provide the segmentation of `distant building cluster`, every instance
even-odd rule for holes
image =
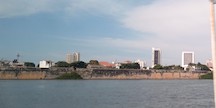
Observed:
[[[73,54],[69,53],[66,55],[66,61],[67,63],[71,63],[75,62],[80,61],[80,53],[78,52],[74,52]]]
[[[139,59],[138,60],[132,61],[127,60],[127,61],[120,62],[116,61],[111,63],[106,61],[98,61],[98,64],[100,65],[93,65],[87,67],[96,68],[113,68],[120,69],[122,65],[128,64],[132,64],[136,63],[139,65],[140,69],[149,69],[146,62]],[[195,61],[195,53],[192,51],[182,51],[181,63],[181,67],[185,68],[183,69],[185,70],[189,68],[193,68],[195,69],[195,65],[194,67],[191,65],[194,65]],[[159,48],[152,48],[152,57],[151,61],[152,63],[151,68],[153,68],[157,65],[161,65],[162,53],[161,49]],[[24,67],[24,62],[20,62],[19,58],[20,56],[21,55],[17,54],[17,58],[12,61],[0,60],[0,67]],[[73,52],[75,53],[70,53],[66,54],[66,57],[65,62],[69,64],[80,61],[80,53],[78,52]],[[44,69],[44,68],[46,69],[51,67],[55,65],[55,64],[53,61],[49,60],[41,60],[37,66],[38,67]],[[210,59],[206,61],[206,66],[210,69],[212,69],[212,60]]]

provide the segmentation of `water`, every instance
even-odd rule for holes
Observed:
[[[0,108],[213,108],[213,84],[212,80],[0,80]]]

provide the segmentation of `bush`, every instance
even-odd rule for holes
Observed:
[[[213,73],[208,73],[204,75],[202,75],[201,74],[200,79],[213,79]]]
[[[83,79],[80,75],[74,72],[70,73],[67,73],[63,74],[56,78],[57,79]]]

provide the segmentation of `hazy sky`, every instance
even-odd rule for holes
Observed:
[[[122,61],[129,60],[133,61],[139,59],[146,61],[148,65],[151,65],[151,48],[154,47],[162,49],[162,65],[181,64],[181,51],[194,51],[196,59],[194,61],[204,63],[207,59],[211,58],[209,5],[209,0],[0,0],[0,58],[10,60],[16,59],[16,54],[20,53],[22,61],[32,61],[37,63],[41,60],[51,60],[56,61],[65,60],[66,53],[73,52],[81,52],[81,60],[87,62],[92,59],[96,59],[100,61]]]

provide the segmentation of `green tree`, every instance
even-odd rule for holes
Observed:
[[[120,68],[123,69],[140,69],[140,65],[137,63],[129,63],[127,64],[122,64]]]
[[[200,67],[201,70],[210,71],[210,69],[205,65],[201,64],[197,64],[197,67]]]
[[[99,62],[96,60],[91,60],[90,59],[89,64],[94,65],[99,65]]]
[[[73,73],[67,73],[63,74],[56,78],[57,79],[83,79],[80,75],[75,72],[71,72]]]
[[[69,65],[67,62],[63,61],[59,61],[54,65],[57,67],[70,67],[70,63]]]
[[[184,70],[184,68],[179,65],[177,65],[177,67],[176,65],[174,69],[177,70]]]
[[[78,62],[71,63],[70,66],[72,66],[76,68],[86,68],[87,66],[87,64],[86,63],[82,61],[78,61]]]
[[[29,67],[35,67],[35,64],[31,62],[26,62],[25,61],[24,66]]]
[[[168,70],[183,70],[183,68],[179,65],[175,66],[177,65],[171,65],[169,66],[164,66],[163,69]]]
[[[159,64],[156,65],[152,68],[155,69],[164,69],[162,68],[164,67]]]
[[[190,66],[194,66],[198,69],[206,71],[210,71],[210,69],[205,65],[200,63],[200,62],[196,63],[198,64],[192,63],[187,64]]]
[[[211,72],[212,73],[208,73],[204,75],[202,75],[200,77],[200,79],[213,79],[213,73]]]
[[[203,70],[210,71],[210,70],[206,65],[202,65],[201,70]]]

